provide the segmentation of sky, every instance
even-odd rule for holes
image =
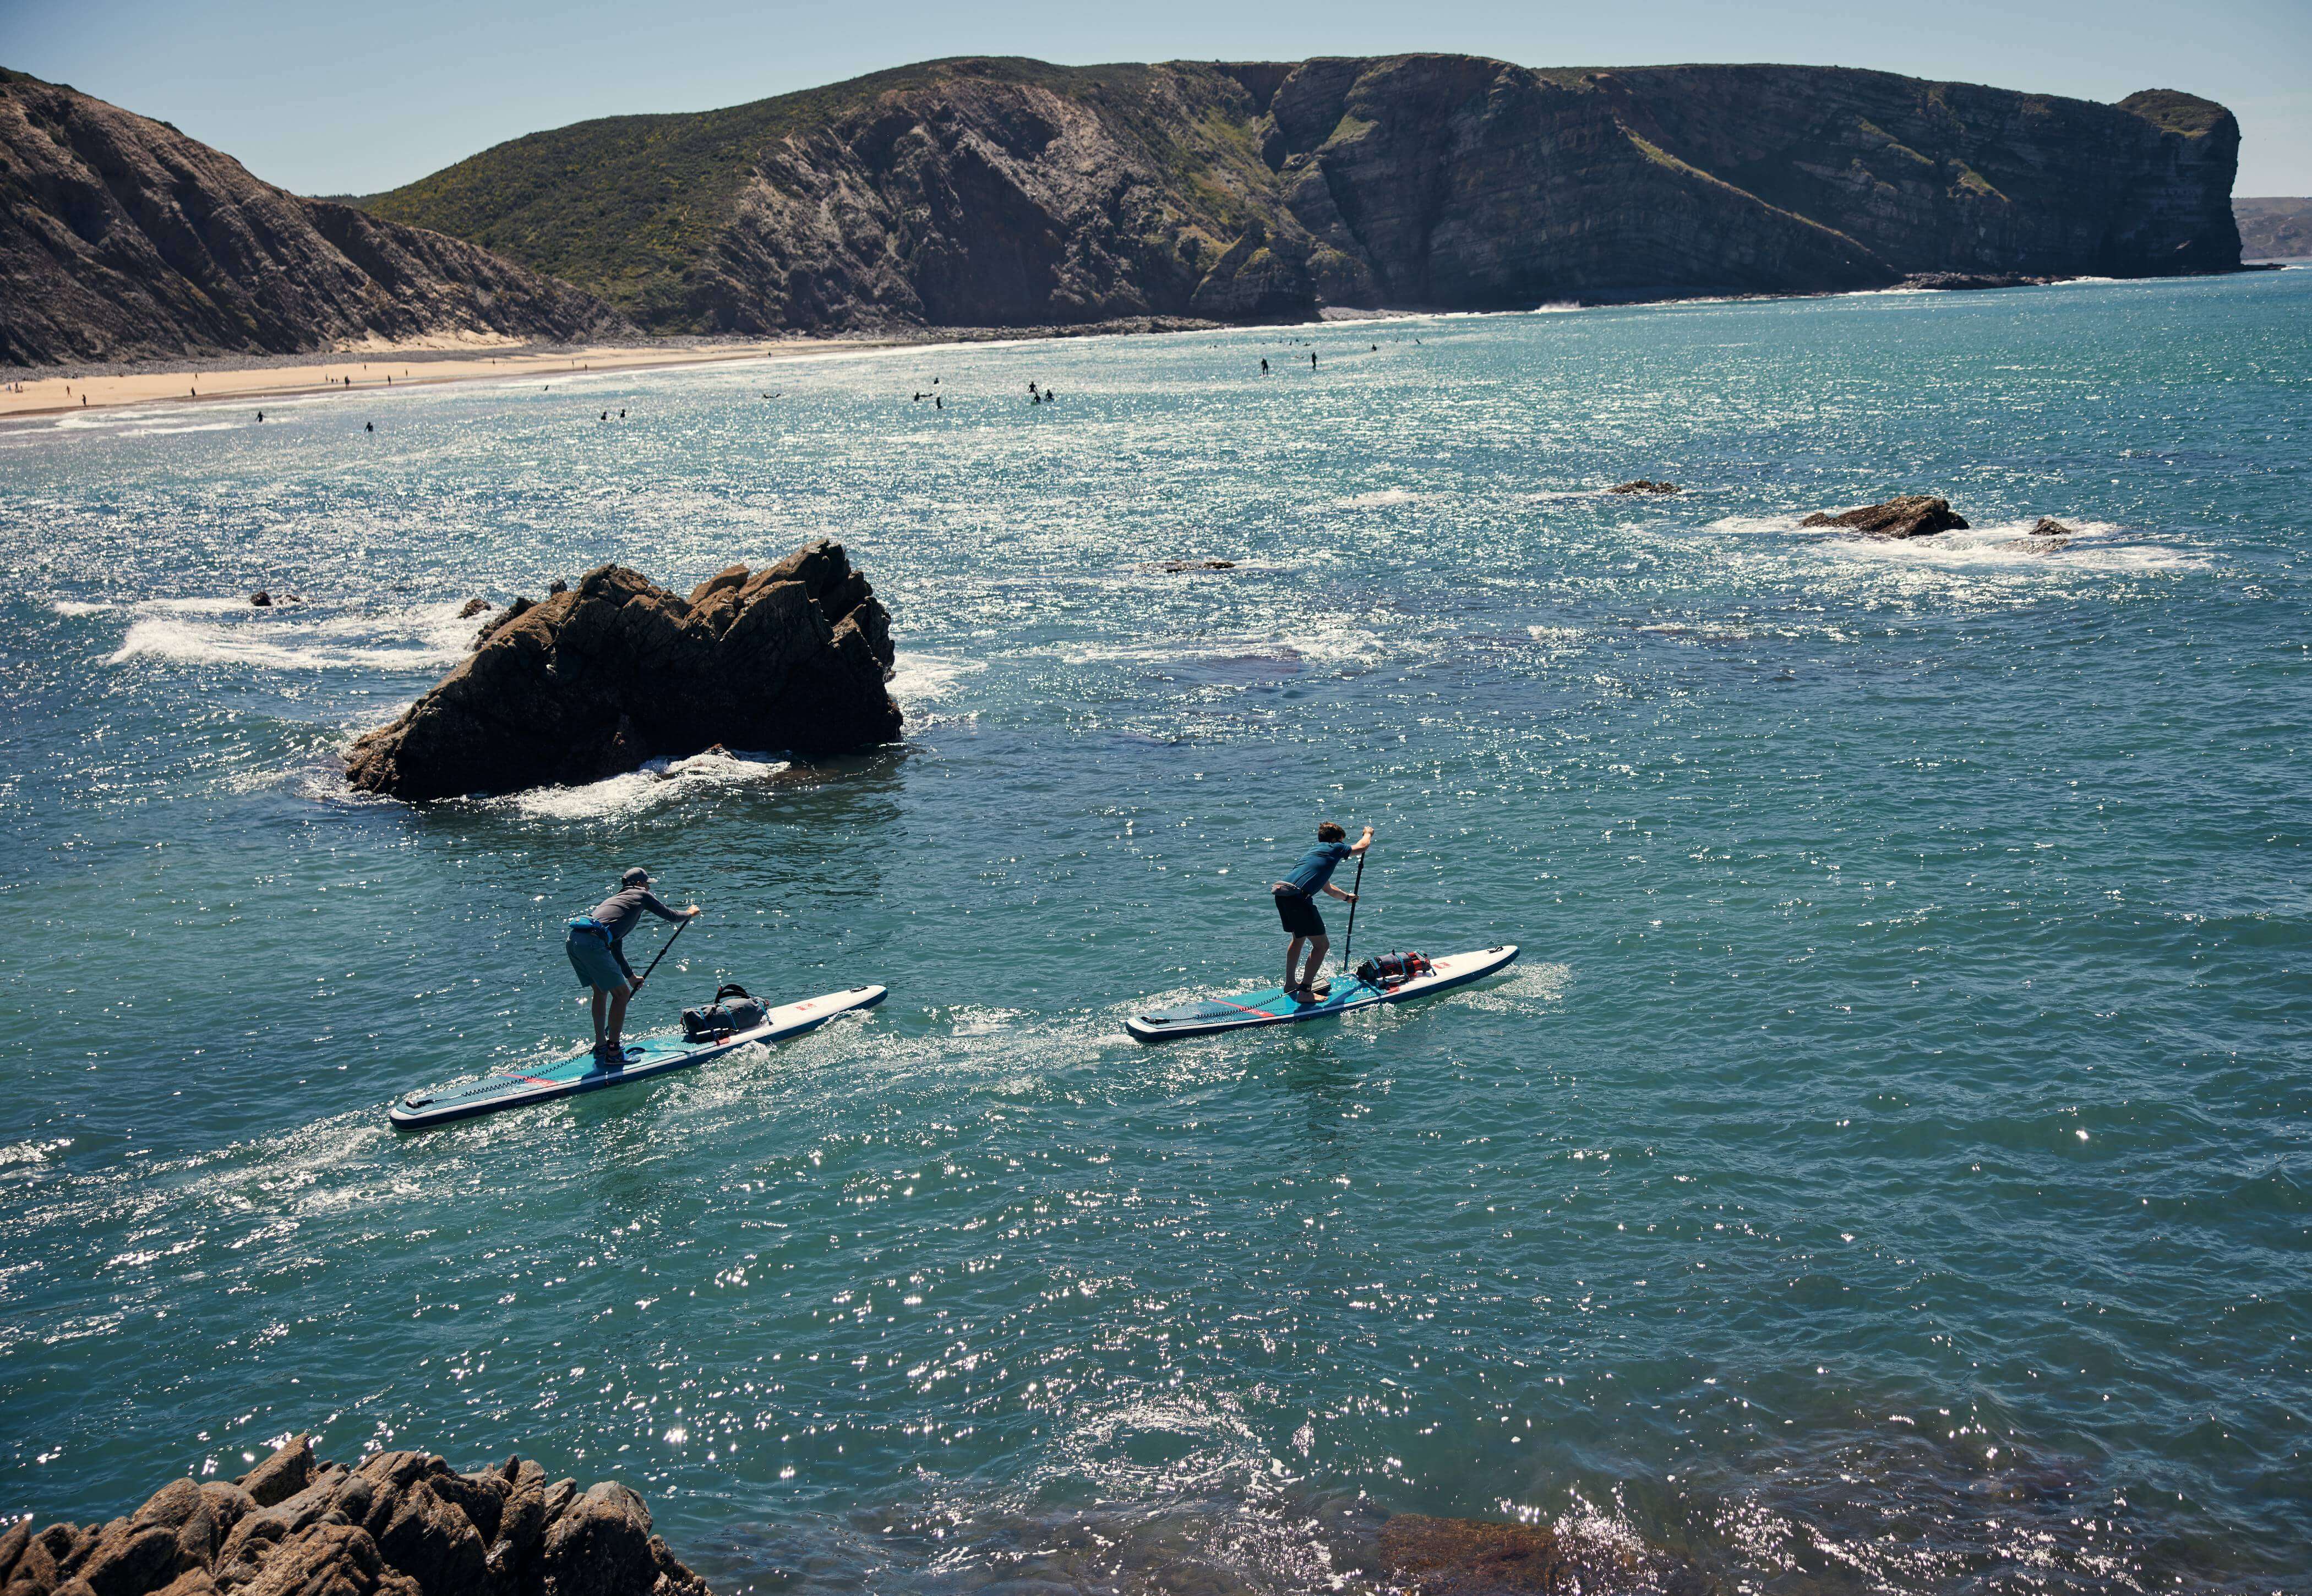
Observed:
[[[1858,66],[2111,101],[2143,87],[2177,88],[2225,102],[2245,129],[2238,195],[2312,195],[2312,0],[1802,0],[1781,4],[1707,0],[1178,0],[1121,6],[1068,0],[808,0],[750,4],[713,0],[0,0],[0,64],[76,88],[174,126],[233,156],[263,179],[302,194],[365,194],[397,187],[505,139],[599,116],[723,107],[940,56],[1025,55],[1068,64],[1183,58],[1278,59],[1417,51],[1464,51],[1537,66],[1749,61]]]

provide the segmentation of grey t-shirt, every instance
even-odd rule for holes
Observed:
[[[682,916],[670,909],[645,887],[624,888],[591,910],[591,918],[607,929],[611,943],[617,944],[633,929],[645,911],[670,921],[679,921]]]

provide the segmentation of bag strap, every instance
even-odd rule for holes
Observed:
[[[714,1001],[718,1003],[730,997],[746,998],[751,1000],[751,996],[743,986],[734,982],[727,982],[719,986],[715,993]]]

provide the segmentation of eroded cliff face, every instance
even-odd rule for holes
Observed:
[[[167,126],[61,86],[0,71],[0,365],[321,350],[363,340],[453,336],[561,339],[633,328],[600,300],[453,238],[386,221],[346,205],[302,198],[258,180],[231,158]]]
[[[1839,69],[1749,65],[1544,72],[1467,56],[1063,68],[1012,59],[940,62],[698,118],[627,118],[516,141],[374,203],[381,213],[459,230],[520,256],[526,248],[664,330],[758,332],[884,324],[1037,325],[1152,314],[1252,319],[1304,318],[1326,305],[1488,310],[1548,301],[1877,287],[1924,273],[1984,276],[2131,275],[2233,269],[2239,253],[2229,204],[2239,130],[2221,106],[2164,90],[2107,105]],[[679,151],[681,205],[658,216],[640,179]],[[615,240],[588,229],[587,193],[617,193],[634,207]],[[618,240],[670,239],[645,257]]]

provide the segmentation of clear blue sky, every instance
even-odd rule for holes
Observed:
[[[2312,195],[2312,0],[1796,0],[1777,5],[1712,0],[1166,0],[1121,6],[1047,0],[810,0],[751,4],[719,0],[0,0],[0,63],[74,86],[179,127],[232,154],[262,178],[302,193],[371,192],[396,186],[517,135],[607,114],[722,107],[942,55],[1017,54],[1068,63],[1193,57],[1296,59],[1312,55],[1464,50],[1538,66],[1765,60],[1853,65],[2112,101],[2147,86],[2182,89],[2224,101],[2246,130],[2238,193]]]

